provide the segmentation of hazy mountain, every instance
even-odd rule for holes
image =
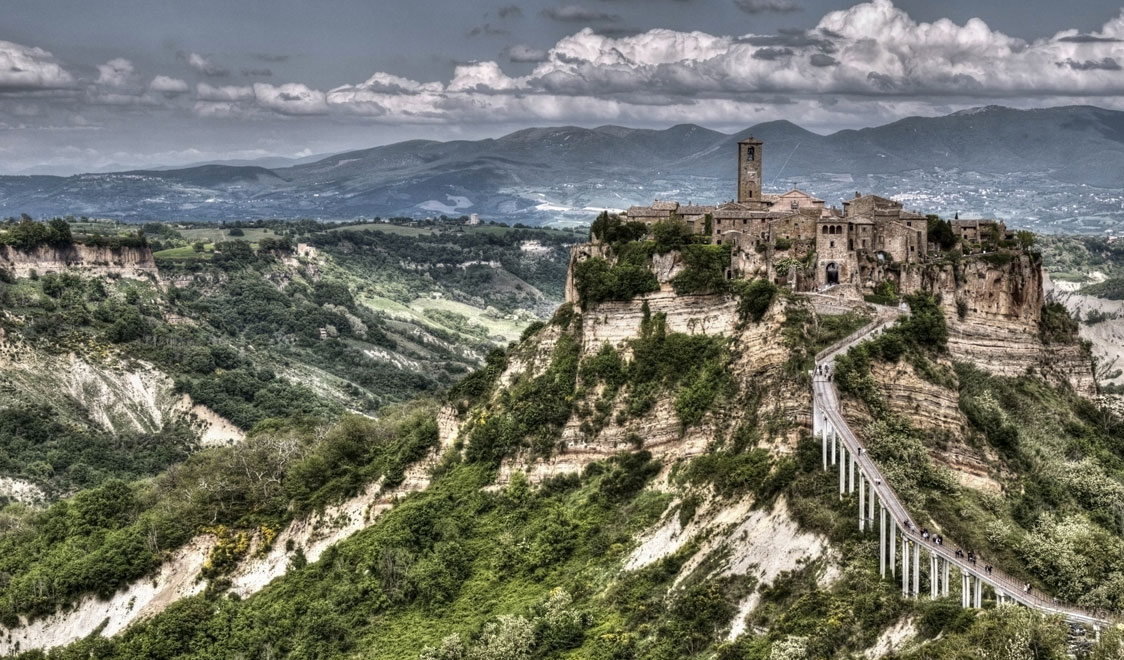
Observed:
[[[918,210],[998,215],[1038,228],[1103,232],[1119,223],[1124,177],[1124,113],[1084,105],[1026,111],[990,106],[933,118],[912,117],[879,127],[818,135],[786,121],[768,122],[731,136],[689,124],[656,131],[609,126],[590,129],[569,126],[525,129],[494,140],[440,142],[417,140],[338,154],[288,167],[218,164],[187,168],[70,176],[0,176],[0,213],[79,214],[133,218],[336,217],[481,213],[485,218],[529,222],[588,218],[590,208],[621,208],[658,197],[717,202],[734,195],[734,143],[750,134],[766,141],[765,187],[786,188],[794,183],[833,203],[857,190],[875,190],[904,197]]]

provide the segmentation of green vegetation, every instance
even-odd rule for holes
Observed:
[[[45,615],[86,592],[108,597],[124,583],[142,577],[161,564],[167,552],[214,525],[251,530],[265,524],[277,529],[294,516],[355,493],[361,486],[382,477],[389,487],[400,482],[406,465],[417,460],[438,441],[434,407],[420,404],[387,413],[379,422],[349,415],[325,433],[316,433],[312,428],[270,424],[236,447],[210,449],[195,455],[149,482],[127,483],[115,480],[39,511],[10,506],[2,512],[3,532],[0,536],[0,571],[5,577],[5,589],[0,597],[0,622],[12,626],[16,615]]]
[[[1076,340],[1079,329],[1079,325],[1062,303],[1050,301],[1046,303],[1042,309],[1040,325],[1040,334],[1044,343],[1052,343],[1071,344]]]
[[[681,253],[685,268],[670,281],[674,289],[679,295],[702,294],[715,294],[727,291],[730,285],[727,274],[731,264],[731,251],[729,245],[707,245],[700,244],[683,246]]]
[[[1108,279],[1102,282],[1084,287],[1080,290],[1080,293],[1103,298],[1110,300],[1124,300],[1124,278],[1117,277]]]
[[[755,323],[759,323],[772,304],[779,290],[776,285],[764,278],[756,278],[751,280],[738,280],[732,284],[733,291],[738,297],[739,302],[738,307],[739,318],[742,323],[751,320]]]
[[[574,269],[574,283],[583,306],[614,300],[630,300],[638,295],[658,290],[660,285],[650,266],[652,243],[621,243],[615,254],[616,262],[611,265],[604,258],[592,257],[578,263]]]
[[[869,303],[887,306],[897,306],[900,300],[895,283],[891,280],[882,280],[875,288],[872,294],[868,294],[864,296],[864,300]]]
[[[957,244],[959,240],[954,232],[950,221],[943,220],[937,215],[931,214],[927,216],[928,227],[927,232],[927,240],[929,243],[939,245],[942,251],[950,251]]]

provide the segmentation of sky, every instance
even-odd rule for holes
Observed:
[[[307,157],[419,138],[443,140],[495,137],[527,126],[612,124],[658,128],[690,122],[731,133],[768,120],[786,119],[819,133],[882,124],[911,115],[940,115],[973,106],[999,104],[1023,108],[1083,104],[1124,110],[1124,8],[1118,2],[1035,0],[876,0],[862,3],[810,0],[324,0],[0,0],[0,174],[65,174],[228,160]]]

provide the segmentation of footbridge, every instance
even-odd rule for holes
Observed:
[[[1109,624],[1108,620],[1084,609],[1063,604],[994,566],[988,569],[983,557],[971,562],[950,538],[938,544],[933,535],[924,539],[921,529],[903,505],[859,439],[841,415],[838,391],[826,374],[833,374],[835,359],[863,340],[880,333],[897,321],[903,311],[891,308],[879,308],[876,319],[865,327],[817,355],[813,381],[813,433],[821,441],[823,470],[838,469],[840,498],[857,492],[859,530],[879,535],[879,569],[883,577],[900,578],[903,596],[919,597],[921,584],[921,564],[927,564],[930,598],[948,596],[954,568],[960,582],[961,602],[964,607],[982,608],[986,588],[998,605],[1020,604],[1051,615],[1059,615],[1069,622],[1091,627],[1098,638],[1101,628]]]

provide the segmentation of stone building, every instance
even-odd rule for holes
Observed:
[[[658,201],[647,207],[635,206],[626,211],[627,220],[650,224],[676,217],[688,222],[694,233],[706,234],[712,244],[733,246],[731,277],[764,276],[791,284],[799,279],[790,271],[802,263],[808,274],[801,280],[805,288],[822,288],[838,284],[868,285],[861,273],[882,272],[923,260],[929,250],[927,216],[905,209],[900,202],[876,195],[855,193],[854,198],[842,202],[842,210],[826,206],[824,201],[796,188],[782,193],[762,193],[763,142],[751,137],[738,142],[738,200],[711,206],[681,205],[673,201]],[[969,244],[998,231],[1001,238],[1007,235],[1003,223],[992,220],[952,221],[956,236]],[[787,272],[776,272],[776,263],[783,264]]]

